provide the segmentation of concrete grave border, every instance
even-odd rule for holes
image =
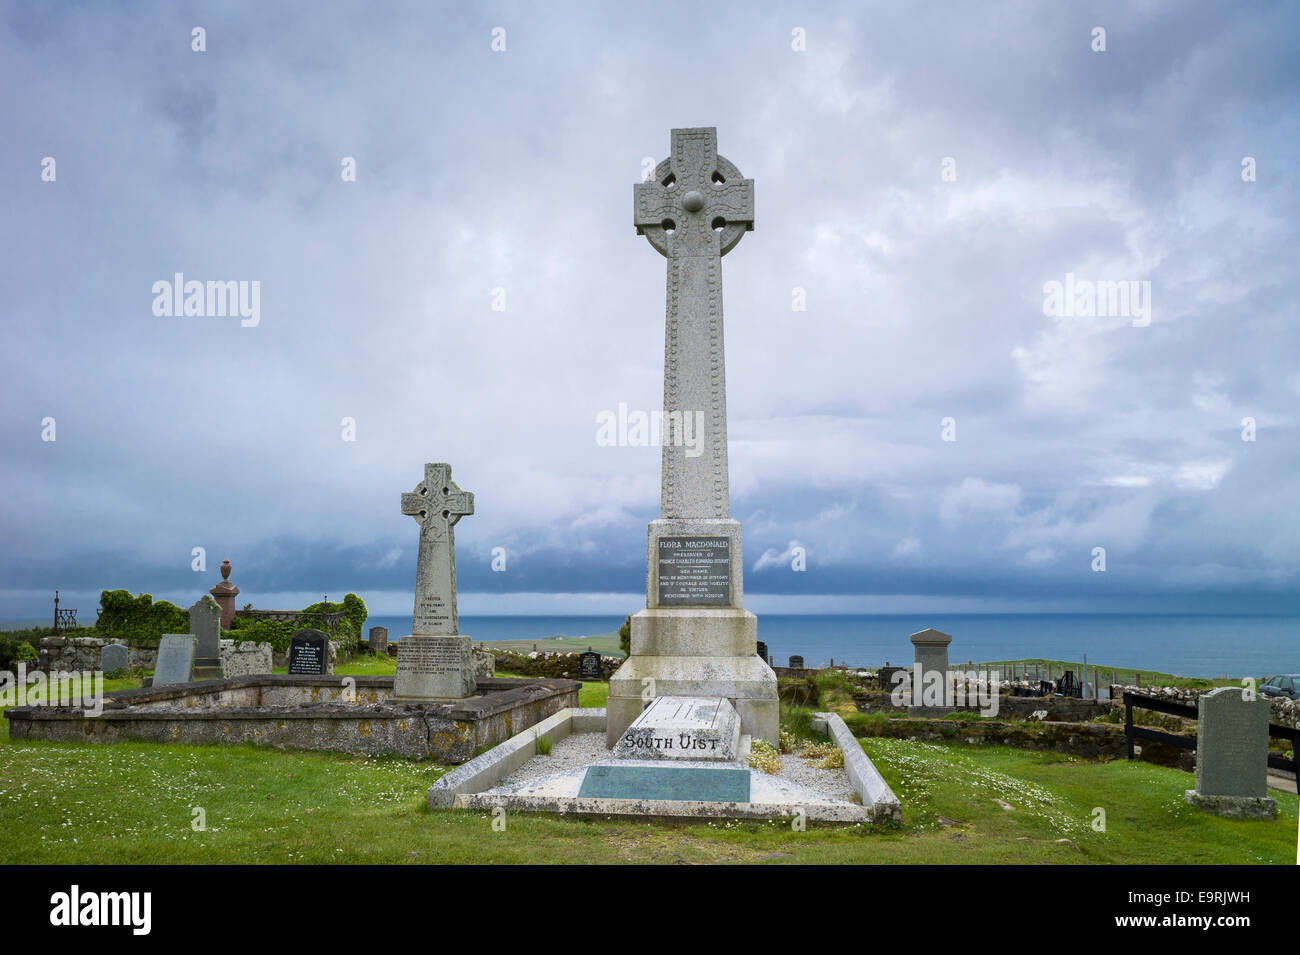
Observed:
[[[489,811],[498,808],[579,816],[617,816],[644,819],[783,819],[791,816],[788,807],[769,802],[723,803],[683,801],[524,796],[489,792],[536,754],[536,740],[542,736],[553,744],[576,732],[604,732],[608,715],[604,708],[572,708],[563,710],[445,774],[427,790],[426,804],[429,810],[454,809]],[[813,806],[806,811],[809,821],[845,823],[881,822],[896,823],[901,820],[901,804],[838,715],[823,712],[815,716],[814,727],[829,733],[844,754],[846,772],[863,805]]]

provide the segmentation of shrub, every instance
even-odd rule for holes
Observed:
[[[548,756],[551,752],[553,743],[551,739],[535,731],[534,735],[535,751],[537,755]]]
[[[748,762],[749,766],[766,774],[774,775],[780,771],[781,765],[779,755],[775,747],[764,739],[752,740]]]
[[[30,640],[21,636],[16,632],[0,633],[0,670],[16,671],[18,663],[35,661],[38,657],[37,649]]]
[[[625,620],[618,630],[620,647],[625,656],[630,656],[630,643],[631,631],[630,614]]]
[[[167,601],[155,602],[150,594],[131,595],[127,590],[105,591],[101,593],[98,618],[95,629],[105,639],[120,639],[136,643],[157,641],[164,633],[189,633],[189,613]]]

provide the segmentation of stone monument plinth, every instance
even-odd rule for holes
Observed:
[[[778,704],[775,673],[757,654],[757,619],[743,607],[741,526],[730,518],[721,260],[753,226],[753,182],[717,153],[715,128],[673,129],[670,157],[657,166],[652,180],[634,186],[634,226],[667,261],[667,288],[661,500],[661,516],[647,528],[647,608],[632,616],[630,656],[610,680],[606,745],[613,748],[649,701],[661,696],[725,698],[735,707],[745,734],[777,742]]]
[[[940,716],[951,711],[953,696],[949,684],[949,645],[952,639],[950,635],[931,628],[910,635],[910,641],[914,646],[914,662],[911,699],[908,709],[909,715],[930,716]]]

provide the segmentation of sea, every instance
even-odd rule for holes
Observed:
[[[1087,662],[1107,667],[1155,671],[1190,677],[1256,676],[1300,672],[1300,615],[1045,614],[921,614],[769,615],[758,615],[758,638],[766,643],[774,663],[784,664],[790,655],[800,655],[809,667],[831,662],[874,668],[885,663],[910,664],[912,653],[909,634],[931,627],[951,635],[950,660],[953,664],[1031,658]],[[619,616],[461,616],[460,631],[479,641],[545,639],[559,635],[576,637],[602,635],[616,631],[624,619]],[[388,626],[391,641],[410,631],[410,615],[370,617],[365,627]]]

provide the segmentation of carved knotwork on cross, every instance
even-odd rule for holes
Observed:
[[[744,178],[732,163],[717,153],[716,128],[672,129],[670,157],[656,167],[653,180],[634,185],[634,221],[638,234],[645,235],[653,247],[668,258],[674,255],[724,255],[736,245],[745,232],[753,229],[754,207],[753,203],[754,181]]]
[[[667,282],[661,518],[729,520],[729,496],[721,270],[720,261],[754,225],[754,183],[717,152],[716,129],[709,127],[671,130],[671,156],[656,167],[653,180],[634,185],[634,226],[667,260]]]
[[[474,495],[459,488],[451,478],[451,466],[445,463],[426,463],[424,480],[411,492],[401,494],[401,512],[405,515],[412,516],[430,536],[433,541],[446,539],[451,528],[463,517],[474,513]]]

